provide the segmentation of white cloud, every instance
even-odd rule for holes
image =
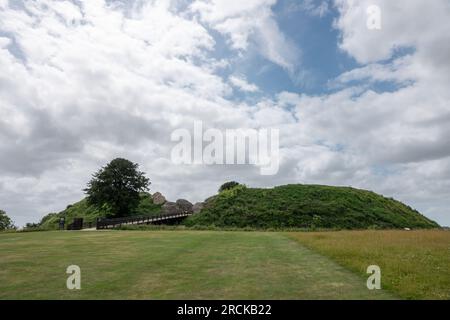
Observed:
[[[395,51],[401,48],[412,47],[417,51],[417,56],[423,64],[437,67],[444,66],[448,72],[449,65],[445,61],[450,49],[450,27],[448,21],[450,13],[450,3],[445,0],[436,0],[431,4],[425,1],[409,0],[390,1],[386,0],[363,0],[359,1],[335,0],[335,5],[340,13],[334,25],[343,33],[340,48],[352,56],[359,62],[365,64],[390,58]],[[371,5],[378,5],[381,10],[381,30],[369,30],[366,25],[368,17],[366,10]]]
[[[252,104],[232,102],[233,88],[250,93],[263,90],[247,81],[244,75],[221,76],[219,71],[230,66],[229,62],[234,56],[216,59],[213,53],[217,42],[207,29],[211,28],[228,37],[232,54],[237,55],[254,45],[262,55],[290,72],[298,66],[298,50],[277,26],[272,8],[275,1],[195,1],[184,12],[180,1],[138,1],[134,3],[97,0],[76,2],[43,0],[29,1],[10,7],[9,1],[0,1],[0,205],[20,224],[36,220],[45,213],[64,209],[66,205],[82,198],[82,189],[94,171],[118,155],[140,163],[152,181],[152,191],[160,190],[171,199],[183,197],[195,201],[208,197],[224,180],[239,180],[250,185],[261,186],[295,182],[349,185],[371,189],[413,204],[433,218],[450,223],[446,210],[450,205],[450,151],[448,143],[450,123],[449,20],[448,1],[424,2],[420,1],[376,1],[383,8],[383,29],[375,34],[365,28],[365,2],[354,2],[356,7],[347,7],[347,1],[335,0],[340,15],[335,26],[341,34],[340,47],[362,65],[334,79],[335,93],[315,96],[288,92],[265,98],[255,97]],[[190,128],[194,120],[203,120],[205,126],[219,128],[275,127],[280,129],[282,159],[278,176],[260,177],[257,168],[246,166],[175,166],[170,161],[170,132],[179,127]],[[391,90],[378,92],[366,89],[387,81],[393,83]],[[411,47],[407,55],[394,54],[396,49],[403,46]]]
[[[230,0],[196,0],[190,7],[192,12],[197,13],[200,17],[207,25],[228,37],[233,49],[247,51],[252,41],[262,56],[292,73],[296,70],[300,61],[300,51],[291,40],[286,37],[280,30],[274,18],[271,8],[276,2],[276,0],[252,0],[248,1]]]
[[[234,75],[229,77],[229,80],[231,84],[240,90],[246,92],[250,92],[254,93],[259,91],[259,87],[254,84],[250,83],[249,84],[245,76],[241,75]]]
[[[246,125],[248,115],[244,109],[236,109],[225,97],[232,92],[230,86],[213,72],[219,67],[226,65],[226,61],[214,59],[209,53],[215,42],[204,27],[195,21],[172,13],[166,1],[147,2],[126,12],[121,8],[100,0],[89,0],[77,5],[68,2],[50,1],[23,1],[24,10],[19,7],[12,8],[3,3],[0,11],[0,29],[4,34],[0,51],[0,152],[0,174],[4,183],[0,201],[20,224],[33,220],[47,211],[62,210],[69,201],[78,200],[82,195],[81,190],[95,169],[116,156],[125,156],[141,163],[158,189],[167,177],[156,174],[161,159],[168,158],[170,149],[170,131],[179,126],[188,126],[195,118],[207,122],[211,119],[226,126]]]
[[[393,62],[384,64],[376,63],[369,64],[362,67],[353,69],[343,73],[330,83],[333,85],[346,85],[350,82],[355,81],[365,81],[373,83],[376,82],[385,82],[387,81],[392,82],[398,85],[404,85],[419,80],[420,78],[418,73],[414,72],[413,63],[413,54],[395,59]]]
[[[303,10],[313,16],[323,17],[327,15],[330,11],[330,0],[303,0],[301,1],[293,1],[289,2],[286,8],[287,12],[294,12],[299,10]]]

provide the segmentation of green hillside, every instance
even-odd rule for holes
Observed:
[[[73,222],[73,218],[83,218],[84,222],[94,222],[99,217],[106,217],[108,213],[106,210],[102,210],[88,204],[86,198],[74,204],[70,205],[64,210],[58,213],[51,213],[42,218],[41,222],[39,223],[39,227],[45,229],[57,229],[60,218],[65,216],[66,224]],[[161,210],[161,205],[154,205],[151,196],[147,193],[140,193],[140,202],[138,207],[132,215],[148,215],[159,214]]]
[[[440,225],[428,219],[415,210],[396,200],[384,197],[373,192],[347,187],[339,187],[312,185],[286,185],[269,189],[247,188],[241,185],[230,190],[223,191],[208,201],[201,212],[190,217],[185,221],[188,226],[201,225],[214,225],[220,227],[290,228],[327,228],[348,229],[387,228],[434,228]]]

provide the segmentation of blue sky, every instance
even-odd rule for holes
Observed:
[[[283,33],[287,35],[297,47],[302,49],[299,57],[299,64],[294,74],[290,74],[282,67],[260,56],[253,50],[248,51],[233,67],[233,71],[247,75],[247,79],[260,87],[265,94],[275,94],[281,91],[286,91],[316,95],[330,92],[328,81],[333,79],[343,72],[352,69],[357,66],[357,62],[338,48],[339,31],[333,28],[333,22],[337,15],[336,9],[330,9],[323,17],[314,15],[299,8],[292,10],[291,6],[298,1],[284,0],[277,3],[273,8],[274,17]],[[219,43],[223,40],[220,35],[216,38]],[[301,73],[305,73],[304,79]],[[227,54],[226,49],[223,54]]]
[[[294,73],[287,72],[284,68],[266,59],[253,50],[246,52],[232,67],[232,72],[246,75],[247,79],[261,88],[260,94],[272,95],[282,91],[294,92],[299,94],[318,95],[327,94],[337,90],[329,83],[342,73],[363,66],[350,55],[339,48],[340,32],[332,23],[340,16],[337,8],[329,5],[327,11],[322,15],[318,15],[301,8],[298,1],[288,0],[283,0],[277,2],[272,8],[274,18],[281,30],[301,51],[298,56],[299,62]],[[363,85],[377,92],[393,91],[399,87],[395,82],[385,81],[370,83],[361,80],[352,82],[351,86]],[[224,39],[220,34],[214,33],[217,43],[216,50],[218,57],[226,57],[232,54],[224,43]],[[402,56],[410,54],[414,51],[414,47],[401,47],[389,58],[381,62],[387,64]],[[238,98],[244,98],[247,96],[238,94]],[[317,6],[322,1],[314,1]]]

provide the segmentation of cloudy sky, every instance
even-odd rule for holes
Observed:
[[[37,221],[46,213],[59,211],[84,197],[82,191],[94,171],[116,157],[124,157],[139,163],[152,182],[151,192],[160,191],[170,199],[185,198],[196,202],[214,193],[222,182],[235,179],[250,186],[266,187],[288,183],[310,183],[351,186],[368,189],[403,201],[444,225],[450,225],[450,4],[447,0],[332,0],[326,1],[300,0],[147,0],[35,0],[0,0],[0,208],[6,211],[18,225]],[[243,128],[276,128],[280,130],[280,170],[276,176],[262,176],[256,166],[176,165],[171,161],[171,132],[178,128],[190,128],[197,119],[207,127],[222,129]],[[377,4],[381,10],[381,30],[367,29],[367,7]]]

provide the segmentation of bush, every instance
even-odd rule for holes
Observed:
[[[231,182],[227,182],[221,185],[218,191],[219,193],[226,190],[229,190],[239,185],[239,183],[235,181],[229,181]]]

